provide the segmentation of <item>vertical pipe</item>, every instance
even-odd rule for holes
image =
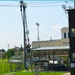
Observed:
[[[54,63],[54,49],[53,51],[53,65]]]
[[[32,72],[33,70],[33,63],[32,54],[32,50],[31,53],[30,57],[31,55],[30,59],[31,69]]]

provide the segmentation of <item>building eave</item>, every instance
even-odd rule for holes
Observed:
[[[63,50],[70,49],[70,47],[68,46],[55,46],[57,47],[54,46],[52,47],[45,47],[35,48],[31,50],[34,51],[38,51],[41,50],[39,51],[44,50]]]

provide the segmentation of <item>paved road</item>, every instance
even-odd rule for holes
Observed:
[[[65,75],[70,75],[70,73],[65,73],[67,74],[62,74]]]

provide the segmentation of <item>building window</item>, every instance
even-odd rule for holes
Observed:
[[[66,33],[64,33],[64,38],[66,38]]]

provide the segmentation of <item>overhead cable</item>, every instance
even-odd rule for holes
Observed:
[[[29,5],[26,7],[53,7],[60,6],[62,5]],[[7,4],[0,4],[0,7],[19,7],[19,5],[17,5],[11,4],[13,5]]]
[[[44,38],[45,39],[51,32],[57,24],[62,17],[64,13],[61,14],[61,15],[55,23],[51,28]]]

